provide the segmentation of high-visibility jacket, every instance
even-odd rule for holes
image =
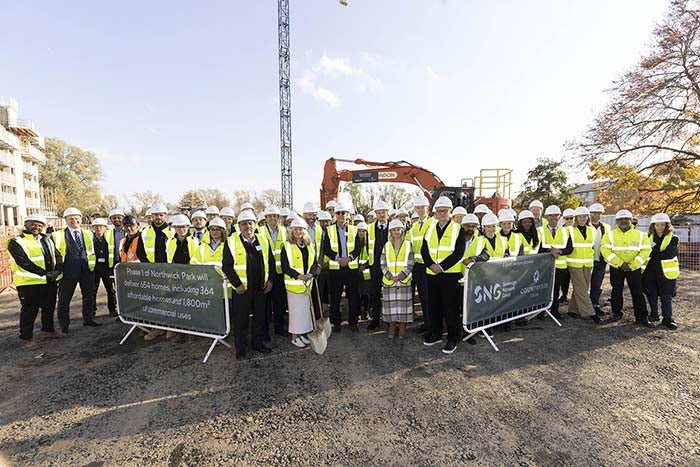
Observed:
[[[94,271],[96,262],[96,258],[93,241],[92,239],[93,233],[86,229],[81,228],[83,245],[87,258],[88,266],[90,271]],[[63,258],[65,258],[67,249],[65,238],[65,231],[69,230],[67,226],[65,229],[57,230],[52,235],[52,239],[57,249]],[[69,231],[69,235],[73,234]]]
[[[239,235],[233,235],[228,238],[228,245],[234,260],[234,269],[242,283],[247,288],[248,283],[247,274],[247,258],[245,246],[241,240]],[[270,264],[269,260],[270,246],[265,235],[256,232],[255,236],[261,248],[261,252],[263,259],[264,271],[263,284],[270,280],[270,268],[275,266]]]
[[[662,272],[665,278],[671,280],[677,279],[680,275],[680,267],[677,255],[675,258],[664,260],[660,260]],[[665,252],[675,234],[669,232],[662,240],[660,247],[660,252]],[[649,257],[642,267],[642,271],[645,270],[649,262]],[[648,234],[650,244],[653,240],[653,234]]]
[[[357,229],[354,225],[347,224],[346,241],[346,246],[348,257],[354,249],[357,236]],[[337,229],[335,225],[331,225],[326,229],[330,244],[332,250],[339,254],[340,252],[339,238]],[[339,270],[341,265],[333,258],[329,258],[329,270]],[[359,260],[356,258],[348,264],[349,269],[358,269],[359,265]],[[368,252],[370,260],[373,257],[372,250],[368,245]]]
[[[504,238],[507,242],[509,251],[511,256],[516,256],[519,254],[521,245],[521,237],[511,230],[509,236],[504,235],[501,230],[498,230],[496,234],[499,237]]]
[[[148,261],[152,263],[155,262],[155,250],[156,234],[155,230],[152,225],[150,225],[141,231],[141,238]],[[164,228],[163,232],[166,236],[166,242],[171,239],[174,235],[173,231],[169,228]]]
[[[473,235],[470,241],[468,240],[462,260],[470,258],[469,257],[478,255],[483,249],[475,254],[469,255],[467,254],[471,251],[474,251],[478,245],[474,244],[477,243],[477,240],[481,235],[479,231],[475,230]],[[466,272],[467,265],[462,264],[461,269],[463,273]],[[474,246],[473,250],[470,246],[474,245]]]
[[[538,243],[534,245],[534,238],[530,241],[527,240],[524,235],[520,232],[516,232],[515,235],[517,235],[519,239],[519,243],[523,246],[523,255],[533,255],[538,253],[540,245],[540,239],[538,234]]]
[[[263,230],[269,244],[272,249],[275,261],[275,269],[278,274],[282,274],[281,261],[281,255],[282,247],[287,241],[288,237],[286,227],[282,225],[278,224],[277,229],[277,237],[276,241],[277,242],[273,241],[269,226],[265,226]]]
[[[314,260],[314,264],[318,262],[318,256],[322,253],[322,248],[323,234],[324,230],[317,221],[313,226],[314,236],[314,248],[316,254]]]
[[[594,255],[595,229],[589,225],[586,228],[586,238],[583,237],[578,227],[570,226],[566,228],[568,235],[572,240],[573,251],[566,257],[567,267],[574,268],[593,267],[594,259]]]
[[[32,235],[26,235],[23,233],[13,239],[23,250],[29,260],[38,267],[46,271],[46,267],[43,250],[39,240]],[[47,284],[47,280],[46,276],[38,275],[30,272],[20,267],[15,261],[14,257],[10,253],[9,258],[10,267],[13,274],[13,282],[16,287],[22,286]],[[56,260],[54,246],[50,238],[48,238],[50,246],[50,254],[55,266]]]
[[[437,221],[431,223],[424,237],[424,241],[428,243],[428,248],[430,256],[433,262],[438,264],[444,260],[455,251],[456,243],[462,226],[450,220],[442,236],[438,241],[437,229],[438,223]],[[447,273],[461,273],[461,263],[459,260],[456,264],[444,272]],[[428,267],[427,273],[431,275],[436,275]]]
[[[361,265],[369,261],[368,245],[369,244],[365,243],[361,250],[358,260],[359,264]],[[362,280],[371,280],[371,271],[369,267],[362,271]]]
[[[306,268],[304,268],[303,256],[302,249],[295,243],[286,242],[284,246],[284,252],[289,266],[301,275],[308,274],[314,265],[314,259],[316,256],[316,251],[313,243],[307,245],[308,259],[308,263]],[[307,286],[302,280],[296,279],[286,274],[284,276],[285,289],[290,292],[301,294],[307,293]]]
[[[602,238],[613,228],[608,224],[601,221],[599,223],[602,228],[602,230],[592,225],[595,231],[594,250],[594,261],[601,261],[600,248],[602,242]]]
[[[115,244],[114,229],[110,229],[105,230],[104,237],[107,242],[108,246],[108,267],[113,269],[115,262]]]
[[[140,262],[137,253],[138,242],[142,241],[139,234],[138,238],[134,239],[131,243],[128,250],[124,252],[124,245],[127,237],[126,236],[120,240],[119,250],[120,252],[120,262]]]
[[[465,258],[468,258],[480,255],[485,248],[489,254],[490,259],[504,258],[507,250],[509,251],[508,243],[505,237],[497,235],[495,237],[495,247],[492,247],[486,236],[481,235],[474,239],[465,253]]]
[[[601,245],[601,254],[611,267],[620,268],[623,263],[627,263],[631,270],[636,270],[641,268],[645,264],[649,257],[652,248],[649,236],[633,227],[624,232],[617,227],[609,231],[607,235],[603,238]]]
[[[411,242],[404,238],[398,252],[396,251],[392,242],[388,241],[384,247],[384,253],[386,257],[388,271],[395,276],[396,276],[400,273],[407,267],[412,249]],[[409,284],[412,278],[412,274],[409,273],[406,278],[402,279],[400,282],[404,284]],[[394,283],[384,276],[383,276],[382,279],[383,284],[390,286]]]
[[[204,242],[199,242],[194,250],[194,255],[190,257],[190,264],[197,265],[210,265],[222,267],[223,261],[223,256],[226,240],[224,237],[220,242],[214,251],[212,251],[210,243]],[[228,298],[232,298],[232,287],[229,283],[227,289],[228,294]]]
[[[427,217],[423,223],[423,226],[420,225],[420,220],[415,221],[408,233],[407,238],[411,241],[414,254],[414,262],[420,264],[425,264],[421,254],[421,251],[425,235],[431,223],[435,222],[435,218]]]
[[[178,237],[174,236],[166,241],[166,254],[168,263],[172,263],[174,258],[175,253],[177,249],[178,241],[177,243],[177,238]],[[200,242],[191,236],[187,236],[186,239],[188,248],[188,252],[190,261],[195,257],[196,253],[196,249]]]
[[[368,229],[367,239],[367,243],[369,258],[369,265],[372,266],[375,264],[375,255],[374,250],[376,243],[376,231],[377,221],[376,221],[369,224]],[[388,229],[388,223],[387,226]]]
[[[563,250],[568,245],[568,231],[563,226],[557,227],[554,237],[552,236],[551,231],[548,226],[543,225],[543,226],[537,228],[542,247],[548,249],[556,249]],[[558,269],[567,269],[567,257],[564,255],[559,255],[555,260],[555,267]]]

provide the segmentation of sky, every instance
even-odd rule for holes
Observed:
[[[538,157],[563,157],[563,144],[581,134],[608,100],[604,91],[626,70],[634,65],[648,47],[654,25],[663,18],[668,2],[653,0],[354,0],[344,7],[336,0],[290,0],[294,206],[318,201],[324,161],[330,157],[384,161],[405,160],[432,170],[448,185],[455,185],[485,168],[506,167],[514,170],[514,193]],[[274,0],[212,0],[206,3],[182,0],[100,2],[35,0],[31,2],[6,2],[2,7],[4,44],[0,66],[0,95],[14,97],[19,103],[20,117],[34,119],[41,133],[95,151],[103,167],[102,192],[121,196],[150,189],[174,204],[187,189],[214,187],[224,190],[280,188],[277,4]],[[572,169],[571,180],[585,183],[585,173]]]

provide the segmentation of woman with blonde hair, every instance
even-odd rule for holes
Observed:
[[[382,274],[382,319],[389,324],[389,332],[388,336],[391,340],[398,334],[398,339],[404,339],[405,335],[406,323],[413,322],[413,291],[411,281],[411,274],[414,263],[414,255],[411,241],[406,239],[404,233],[406,224],[395,218],[389,224],[389,238],[383,249],[380,262]]]
[[[677,326],[672,315],[672,298],[676,292],[676,280],[680,273],[679,264],[677,256],[679,239],[673,232],[673,227],[667,214],[659,213],[652,216],[648,234],[653,246],[648,262],[643,268],[642,280],[645,294],[649,303],[650,309],[649,321],[659,321],[658,304],[660,299],[663,318],[662,323],[668,330],[676,330]]]

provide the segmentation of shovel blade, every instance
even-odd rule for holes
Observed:
[[[330,337],[332,333],[332,327],[329,318],[323,318],[318,320],[317,321],[317,327],[323,330],[324,333],[327,339]]]
[[[310,344],[315,353],[319,354],[323,354],[327,347],[327,339],[322,329],[317,329],[312,332],[307,334],[307,336],[311,344]]]

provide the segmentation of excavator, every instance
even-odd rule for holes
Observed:
[[[463,178],[459,186],[447,186],[434,172],[406,161],[384,162],[377,162],[360,159],[345,159],[329,158],[324,165],[324,174],[320,191],[320,207],[325,207],[328,202],[337,198],[339,193],[341,182],[364,183],[406,183],[418,186],[430,202],[430,209],[439,196],[446,196],[451,199],[454,207],[462,206],[469,212],[473,212],[476,205],[485,204],[493,212],[510,207],[511,169],[482,169],[479,176],[472,178]],[[356,170],[338,169],[337,162],[354,164],[365,168]],[[491,190],[495,190],[490,195],[486,194]]]

